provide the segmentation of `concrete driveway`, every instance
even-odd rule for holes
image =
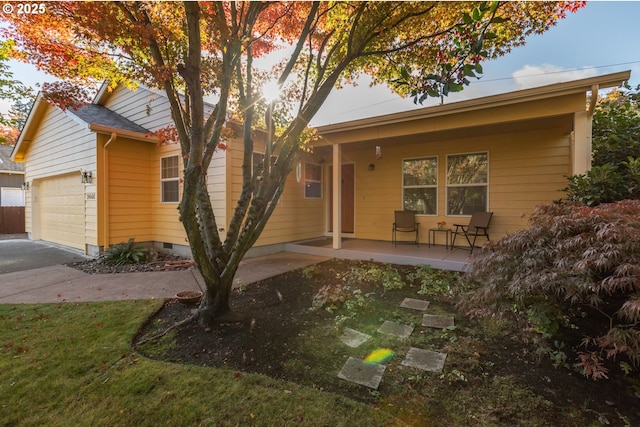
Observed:
[[[55,246],[47,243],[22,239],[12,239],[4,240],[0,239],[0,274],[22,271],[38,268],[80,261],[89,259],[78,251],[74,251]]]
[[[204,290],[204,281],[196,269],[177,271],[109,274],[88,274],[63,264],[88,259],[83,254],[45,243],[21,239],[0,240],[0,304],[76,302],[158,298],[172,298],[177,292],[185,290]],[[238,283],[249,284],[292,270],[323,261],[329,258],[319,256],[286,252],[281,252],[256,258],[246,259],[241,262],[236,277]]]

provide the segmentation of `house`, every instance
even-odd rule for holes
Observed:
[[[24,164],[11,161],[12,146],[4,145],[0,145],[0,234],[9,234],[24,233],[24,206],[25,204],[23,186],[24,180]]]
[[[527,226],[527,216],[536,205],[561,198],[567,175],[585,172],[590,166],[591,116],[598,90],[620,85],[631,77],[628,71],[464,101],[319,127],[312,153],[303,153],[288,180],[278,206],[253,251],[259,253],[282,250],[286,243],[333,235],[333,248],[340,249],[341,237],[390,241],[394,210],[411,209],[418,212],[421,241],[426,241],[427,231],[439,222],[466,223],[472,211],[485,210],[494,212],[491,228],[493,239]],[[104,87],[91,104],[76,110],[62,111],[38,97],[11,157],[18,162],[25,162],[26,196],[26,227],[30,237],[73,247],[89,254],[131,238],[180,253],[188,253],[188,245],[176,210],[180,195],[182,162],[178,145],[162,144],[149,134],[171,124],[168,102],[161,93],[142,87],[135,91],[120,87],[110,92]],[[227,144],[230,149],[217,151],[208,172],[209,188],[218,224],[223,234],[241,189],[242,143],[233,139]],[[264,155],[260,150],[265,136],[257,131],[254,159]]]

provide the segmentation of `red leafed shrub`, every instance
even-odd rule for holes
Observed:
[[[579,331],[585,337],[574,351],[578,354],[576,366],[587,376],[594,379],[607,378],[607,370],[601,363],[608,359],[619,363],[625,373],[640,366],[640,200],[626,200],[592,207],[574,204],[561,204],[538,206],[531,218],[531,227],[509,235],[487,246],[474,257],[471,269],[463,280],[474,286],[474,291],[461,302],[461,307],[472,315],[513,316],[527,322],[527,326],[548,339],[557,340],[564,327],[576,329],[587,328]]]

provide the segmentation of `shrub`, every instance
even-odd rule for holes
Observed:
[[[403,288],[405,284],[400,274],[396,269],[389,265],[384,266],[371,263],[358,267],[352,267],[349,273],[345,276],[344,280],[349,283],[356,284],[369,283],[381,285],[385,291],[398,290]]]
[[[458,273],[450,271],[436,269],[428,265],[424,264],[416,267],[414,272],[408,274],[407,279],[412,282],[418,281],[420,289],[417,293],[424,296],[450,296],[454,295],[455,291],[454,285],[458,277]]]
[[[147,250],[141,247],[135,245],[134,238],[130,238],[128,241],[113,245],[101,255],[100,260],[104,264],[112,266],[119,266],[144,262],[147,254]]]
[[[601,331],[588,330],[580,331],[587,337],[583,340],[578,363],[585,375],[595,379],[605,377],[602,364],[603,359],[626,358],[636,370],[640,364],[640,200],[628,200],[592,207],[574,204],[548,205],[537,207],[531,219],[531,228],[514,233],[482,249],[473,259],[470,271],[463,280],[477,287],[460,306],[473,315],[512,315],[529,323],[532,329],[549,338],[556,337],[563,326],[579,327],[581,317],[586,315],[601,326]]]
[[[567,200],[581,203],[590,206],[618,201],[626,199],[640,199],[640,158],[628,157],[626,161],[622,161],[620,165],[606,164],[594,167],[584,174],[568,176],[568,186],[562,190],[567,193]]]

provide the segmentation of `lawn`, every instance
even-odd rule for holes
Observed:
[[[0,425],[31,426],[159,426],[401,426],[466,426],[471,425],[504,426],[570,426],[637,425],[640,419],[635,401],[612,382],[592,382],[569,369],[555,368],[547,358],[540,358],[533,346],[523,343],[514,325],[468,319],[455,309],[456,281],[452,274],[402,267],[334,260],[241,288],[233,295],[232,306],[248,315],[246,321],[206,331],[192,323],[138,347],[136,343],[189,315],[193,308],[171,301],[142,301],[110,303],[0,306]],[[393,348],[397,355],[389,361],[380,387],[375,390],[337,378],[337,373],[348,357],[362,358],[378,347]],[[410,345],[448,353],[443,372],[426,372],[400,364]],[[429,313],[455,316],[455,326],[444,330],[421,327],[422,313],[397,306],[406,297],[430,300]],[[410,338],[402,339],[379,335],[376,330],[384,319],[416,326]],[[345,326],[370,334],[372,339],[356,349],[345,346],[339,339]]]

